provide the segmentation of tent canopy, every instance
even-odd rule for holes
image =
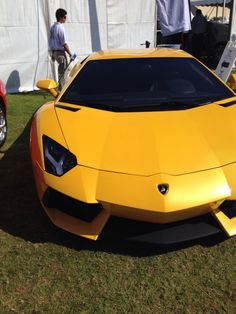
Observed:
[[[190,4],[196,6],[212,5],[220,4],[222,5],[224,4],[224,0],[190,0]],[[226,4],[232,1],[230,0],[225,0],[225,2]]]

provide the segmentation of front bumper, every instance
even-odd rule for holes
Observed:
[[[160,179],[158,175],[150,177],[141,177],[128,176],[124,181],[124,174],[102,173],[96,170],[80,166],[76,167],[60,178],[48,174],[36,163],[33,168],[39,197],[46,212],[53,223],[60,228],[89,239],[96,240],[101,233],[111,216],[116,216],[128,219],[130,226],[147,224],[144,232],[142,227],[136,235],[126,237],[134,240],[157,243],[171,243],[189,240],[208,236],[224,230],[228,236],[236,235],[236,205],[234,192],[236,188],[234,181],[235,165],[231,165],[224,168],[210,170],[210,177],[207,171],[195,174],[190,174],[191,180],[183,176],[170,178],[166,175],[163,181],[169,180],[171,187],[176,187],[166,196],[160,195],[156,189],[156,184]],[[153,210],[153,206],[158,204],[158,208]],[[142,203],[140,207],[135,206],[139,203]],[[120,199],[123,203],[119,204]],[[121,233],[123,228],[121,224]],[[145,209],[144,205],[148,205]]]
[[[125,218],[113,217],[109,223],[107,222],[111,215],[99,204],[90,204],[75,200],[65,195],[50,188],[47,188],[43,196],[42,204],[46,212],[54,224],[63,229],[78,235],[94,240],[96,240],[104,227],[104,234],[108,234],[135,241],[159,244],[169,244],[187,241],[214,235],[222,232],[220,224],[224,226],[224,221],[236,220],[236,201],[226,201],[221,206],[221,210],[196,217],[176,222],[163,224],[153,223],[133,220]],[[219,213],[225,217],[222,222],[218,217]]]
[[[201,216],[177,222],[165,224],[157,224],[142,222],[116,217],[112,217],[104,228],[103,233],[105,237],[111,234],[115,237],[128,239],[128,240],[148,243],[155,244],[172,244],[199,239],[206,237],[215,235],[219,234],[223,234],[223,232],[219,225],[212,216],[211,214],[206,214]]]

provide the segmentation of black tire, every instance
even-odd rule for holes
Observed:
[[[4,106],[0,103],[0,147],[2,147],[6,140],[7,136],[7,123],[5,110]]]

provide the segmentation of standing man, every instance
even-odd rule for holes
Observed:
[[[205,35],[207,31],[207,20],[203,15],[201,10],[197,8],[195,17],[192,20],[192,52],[195,57],[200,58],[202,53],[204,49],[205,39]]]
[[[64,73],[66,69],[68,64],[66,54],[67,53],[71,59],[72,55],[68,45],[66,42],[66,36],[64,26],[63,24],[65,23],[67,13],[65,9],[59,8],[56,12],[56,19],[57,21],[51,26],[50,30],[49,47],[51,51],[52,60],[54,61],[56,60],[58,64],[58,74],[59,84],[58,88],[60,91],[64,83]]]

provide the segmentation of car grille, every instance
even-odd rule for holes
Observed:
[[[219,235],[223,234],[221,229],[219,225],[210,213],[205,215],[196,217],[189,219],[171,223],[164,224],[160,224],[138,221],[117,217],[111,217],[105,227],[103,231],[103,236],[113,235],[111,236],[115,237],[124,238],[136,241],[143,242],[161,244],[170,244],[192,240],[219,234]]]
[[[54,208],[67,214],[76,218],[78,218],[87,222],[90,222],[101,212],[102,208],[101,204],[90,204],[79,201],[59,192],[51,188],[48,188],[45,193],[42,201],[43,201],[44,206],[50,208]]]

